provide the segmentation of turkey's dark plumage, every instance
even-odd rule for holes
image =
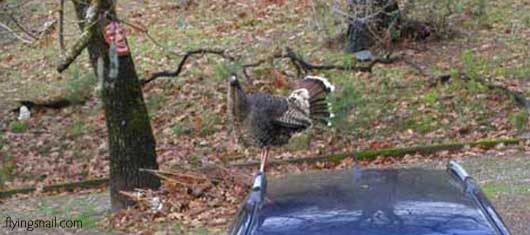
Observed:
[[[318,77],[308,77],[297,82],[295,86],[295,90],[287,97],[270,95],[261,93],[246,94],[235,76],[231,76],[228,97],[228,110],[232,120],[234,130],[240,142],[246,145],[254,145],[262,148],[266,151],[261,156],[266,160],[268,147],[287,144],[292,135],[307,129],[312,126],[315,121],[323,121],[327,122],[332,116],[329,106],[326,100],[326,95],[335,88],[325,79]]]

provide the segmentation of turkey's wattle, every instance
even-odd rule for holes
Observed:
[[[328,93],[334,91],[334,86],[325,78],[313,76],[308,76],[303,79],[296,82],[294,89],[288,97],[280,96],[275,96],[261,93],[247,94],[243,89],[237,77],[233,75],[229,78],[228,101],[228,111],[233,123],[234,130],[240,142],[245,145],[253,145],[262,148],[260,170],[264,172],[268,157],[269,147],[287,144],[292,135],[298,132],[308,129],[316,122],[322,122],[330,125],[329,119],[333,117],[330,105],[326,99]]]

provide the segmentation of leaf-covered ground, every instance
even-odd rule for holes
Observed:
[[[110,201],[109,191],[55,195],[42,198],[30,196],[17,199],[12,199],[5,204],[0,206],[0,211],[5,212],[5,216],[24,218],[46,218],[54,216],[61,218],[78,219],[84,222],[83,229],[75,231],[71,230],[38,230],[41,234],[74,233],[79,234],[110,234],[133,233],[153,234],[157,230],[161,234],[188,234],[192,235],[207,234],[223,234],[226,224],[232,218],[232,214],[222,210],[234,210],[244,195],[240,192],[235,192],[230,195],[208,190],[206,192],[213,195],[191,200],[179,197],[186,196],[186,192],[167,192],[165,196],[168,200],[161,211],[155,212],[149,209],[143,210],[135,209],[115,215],[114,220],[109,220]],[[441,152],[431,156],[413,155],[400,159],[381,160],[361,162],[365,168],[411,168],[420,167],[428,169],[443,169],[449,159],[455,160],[462,164],[471,175],[473,175],[511,230],[512,234],[523,235],[529,234],[526,226],[530,221],[530,183],[530,172],[526,169],[530,168],[530,155],[528,155],[528,147],[520,146],[499,146],[495,149],[485,150],[468,148],[463,151],[453,152]],[[349,159],[338,164],[296,165],[286,165],[275,169],[271,173],[275,177],[307,171],[351,168],[354,162]],[[175,211],[171,212],[169,208],[176,209],[170,202],[177,199],[184,205],[190,204],[189,210]],[[167,183],[163,186],[175,190],[174,185]],[[215,196],[217,200],[207,201],[203,199]],[[235,196],[230,200],[226,200],[225,196]],[[24,233],[23,228],[15,231]]]
[[[333,39],[346,28],[327,1],[276,1],[266,0],[244,1],[199,0],[195,1],[119,1],[118,13],[128,24],[147,29],[149,35],[132,27],[128,38],[140,78],[160,70],[175,69],[180,58],[177,54],[196,48],[221,48],[240,59],[238,64],[226,61],[214,55],[192,57],[180,77],[158,79],[143,88],[157,142],[158,161],[162,169],[193,168],[209,165],[257,159],[257,149],[245,149],[234,145],[228,133],[229,126],[226,113],[226,78],[229,71],[243,64],[264,59],[288,46],[313,63],[351,64],[353,58],[334,46]],[[432,87],[428,78],[402,60],[390,65],[377,65],[372,73],[328,71],[315,73],[329,78],[338,88],[331,99],[337,116],[331,128],[318,128],[293,139],[288,146],[272,150],[275,159],[315,155],[363,149],[375,149],[436,143],[459,142],[490,138],[515,137],[528,126],[527,113],[502,91],[489,88],[480,83],[453,78],[447,83]],[[97,83],[84,55],[62,75],[54,71],[60,52],[56,40],[57,33],[52,31],[30,46],[11,40],[8,34],[0,34],[0,129],[0,190],[75,181],[108,176],[108,154],[103,109],[94,89]],[[489,82],[522,92],[529,98],[530,64],[530,2],[526,0],[493,1],[480,8],[482,0],[465,0],[456,5],[458,11],[449,22],[454,31],[450,37],[432,38],[424,42],[403,42],[395,46],[394,51],[433,75],[463,72],[474,77],[487,78]],[[285,94],[289,91],[287,85],[296,78],[296,71],[287,60],[274,60],[251,70],[251,79],[244,82],[248,90]],[[57,1],[29,1],[16,13],[26,27],[36,29],[56,17]],[[59,110],[33,110],[31,119],[20,122],[10,110],[17,107],[16,100],[46,100],[55,97],[63,97],[80,104]],[[71,3],[66,3],[65,38],[69,47],[79,35]],[[242,187],[226,196],[233,198],[218,205],[233,205],[223,218],[229,218],[246,189]],[[379,158],[370,164],[384,163],[392,165],[396,160]],[[276,174],[293,170],[290,165],[271,170]],[[317,164],[308,168],[327,168],[327,164]],[[251,170],[237,173],[249,177]],[[185,207],[201,207],[201,201],[196,205]],[[235,189],[226,185],[228,191]]]

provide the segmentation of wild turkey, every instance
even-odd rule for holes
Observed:
[[[243,89],[236,75],[232,75],[229,80],[228,99],[228,111],[233,123],[233,128],[238,139],[242,144],[247,146],[251,145],[261,147],[261,156],[260,171],[264,172],[268,157],[269,149],[272,146],[278,146],[287,144],[292,135],[312,127],[315,122],[321,122],[331,125],[329,121],[333,116],[330,105],[326,99],[328,93],[334,91],[334,86],[325,78],[313,76],[308,76],[303,79],[295,82],[294,89],[288,97],[280,96],[275,96],[261,93],[247,94]]]

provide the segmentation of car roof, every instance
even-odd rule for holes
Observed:
[[[315,235],[319,234],[334,235],[432,235],[461,234],[484,235],[505,234],[496,224],[497,215],[492,217],[485,207],[489,202],[482,204],[485,198],[476,197],[475,192],[466,191],[467,185],[447,171],[419,169],[357,169],[307,172],[275,179],[268,184],[263,201],[252,213],[252,220],[246,234],[267,235]]]

